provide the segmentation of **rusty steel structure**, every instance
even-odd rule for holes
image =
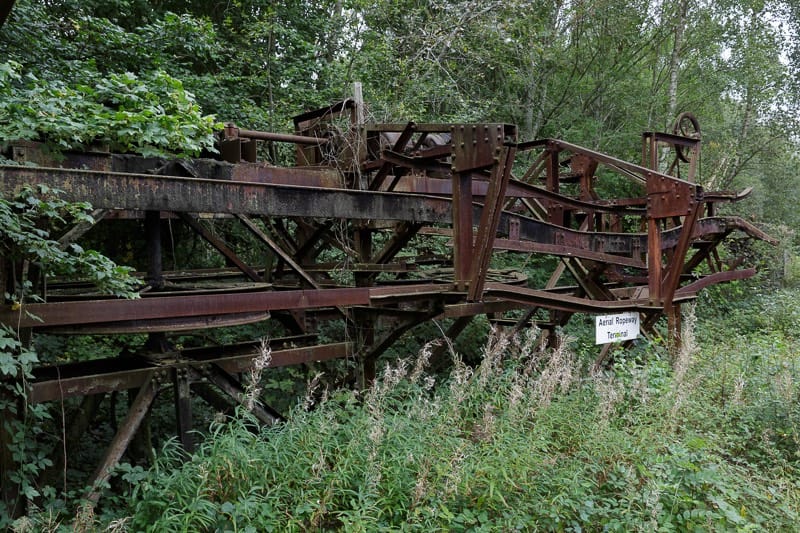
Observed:
[[[219,137],[219,159],[169,160],[98,152],[68,153],[56,162],[34,142],[11,143],[7,157],[39,166],[0,166],[0,192],[9,197],[29,185],[43,184],[62,191],[65,199],[92,203],[97,224],[113,224],[124,219],[141,219],[142,235],[119,237],[143,239],[147,244],[148,265],[140,299],[128,300],[99,297],[79,280],[49,280],[39,302],[0,306],[0,322],[17,330],[65,335],[146,333],[150,340],[142,352],[125,358],[92,359],[37,368],[26,384],[29,403],[129,390],[138,391],[94,478],[99,481],[120,458],[161,389],[173,388],[178,435],[185,448],[192,449],[190,396],[194,393],[217,407],[225,396],[239,402],[246,390],[240,376],[261,352],[260,342],[183,348],[172,345],[167,334],[267,321],[280,323],[286,336],[270,340],[272,367],[347,358],[358,362],[362,385],[374,379],[376,359],[413,327],[435,318],[449,319],[447,335],[455,338],[475,316],[485,314],[498,324],[519,329],[536,324],[546,338],[577,313],[639,312],[646,333],[666,314],[671,332],[679,332],[680,306],[708,285],[751,277],[755,270],[719,256],[718,248],[732,232],[759,239],[771,239],[747,220],[717,214],[719,204],[739,201],[750,192],[708,192],[695,182],[701,143],[696,119],[682,114],[673,133],[644,133],[641,164],[632,163],[554,138],[520,142],[513,124],[378,124],[365,122],[363,105],[357,97],[295,117],[293,134],[250,131],[228,124]],[[184,225],[225,257],[226,269],[163,269],[163,228],[167,222]],[[550,257],[550,280],[537,287],[521,272],[492,269],[493,256],[501,252]],[[258,241],[268,262],[255,266],[208,224],[223,217]],[[295,149],[296,165],[283,168],[259,161],[259,143],[287,143]],[[281,414],[262,405],[254,413],[266,425],[281,419]],[[341,324],[342,338],[320,340],[323,324]],[[91,227],[83,224],[60,236],[64,245],[82,237]],[[621,198],[613,192],[622,184],[639,194]],[[425,242],[439,242],[438,250],[419,252]]]

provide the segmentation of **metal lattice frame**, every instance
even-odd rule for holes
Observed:
[[[448,333],[455,337],[474,315],[490,314],[497,323],[526,328],[535,317],[545,333],[565,324],[574,313],[640,312],[647,328],[666,313],[673,335],[679,331],[680,306],[709,285],[753,276],[754,269],[723,266],[716,249],[734,230],[765,241],[771,238],[741,218],[716,216],[716,204],[741,200],[747,193],[707,192],[693,181],[701,143],[696,119],[682,115],[673,133],[645,133],[641,166],[556,139],[518,142],[515,126],[503,124],[364,124],[359,101],[349,100],[295,118],[294,135],[249,131],[228,124],[220,138],[221,160],[174,161],[97,153],[68,153],[58,169],[36,143],[13,143],[9,155],[20,162],[37,162],[40,166],[0,166],[0,193],[11,196],[25,186],[41,184],[64,191],[65,199],[92,203],[99,223],[122,218],[143,218],[149,261],[143,280],[149,289],[137,300],[99,299],[81,291],[78,279],[49,283],[43,302],[0,307],[0,322],[13,327],[59,334],[150,334],[149,352],[122,359],[104,359],[36,369],[27,389],[32,403],[138,388],[139,396],[94,478],[99,481],[119,458],[161,387],[174,387],[179,436],[188,450],[192,448],[190,392],[216,403],[208,383],[238,401],[244,389],[236,374],[248,369],[262,348],[255,343],[178,350],[166,341],[165,333],[279,319],[288,337],[271,341],[272,367],[352,357],[360,361],[364,384],[374,379],[375,360],[412,327],[434,318],[455,319]],[[229,269],[162,271],[161,227],[167,219],[183,223],[225,257]],[[545,286],[535,287],[520,273],[491,271],[492,254],[500,250],[556,257],[557,264]],[[273,258],[267,267],[252,265],[206,225],[209,217],[234,218]],[[296,167],[276,167],[257,161],[257,142],[292,142],[296,147]],[[603,198],[598,191],[608,179],[632,180],[643,194],[632,198]],[[418,257],[409,243],[449,237],[449,256]],[[319,324],[342,319],[349,333],[341,342],[319,343]],[[341,283],[342,271],[319,258],[334,247],[348,257],[349,282]],[[212,288],[173,290],[186,280],[212,282]],[[89,227],[79,225],[61,238],[64,243],[78,239]],[[264,407],[257,415],[265,424],[280,419],[280,415]],[[668,166],[660,162],[666,147],[676,158]],[[675,176],[686,168],[686,180]],[[373,237],[384,234],[380,247]]]

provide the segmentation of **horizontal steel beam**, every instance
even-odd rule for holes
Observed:
[[[753,277],[757,273],[753,267],[748,269],[726,271],[709,274],[700,278],[695,281],[677,289],[675,293],[676,297],[681,296],[694,296],[702,289],[714,284],[746,279]]]
[[[235,139],[239,137],[258,140],[284,142],[308,145],[320,145],[330,142],[331,138],[323,138],[297,135],[258,131],[235,128],[231,128],[226,125],[225,131],[227,140]]]
[[[397,220],[430,223],[450,222],[451,203],[444,199],[404,193],[393,193],[295,186],[219,180],[67,169],[11,166],[0,166],[0,194],[8,196],[18,193],[23,187],[42,184],[64,191],[64,200],[89,202],[94,208],[107,209],[146,210],[203,213],[249,214],[285,217]]]
[[[152,297],[131,300],[109,299],[48,303],[30,303],[16,309],[9,305],[0,307],[0,323],[26,328],[38,328],[71,325],[138,321],[169,318],[211,316],[282,310],[307,309],[342,306],[365,305],[377,302],[412,300],[446,292],[450,286],[439,284],[419,284],[414,285],[391,287],[364,287],[252,292],[240,292],[186,296]]]
[[[318,308],[342,305],[366,305],[370,302],[369,288],[343,288],[341,289],[272,291],[143,298],[135,300],[120,300],[116,299],[26,304],[16,311],[9,306],[0,307],[0,323],[32,328],[78,324],[125,322],[168,318],[208,316],[217,316],[262,311]]]
[[[164,374],[172,369],[190,367],[201,369],[205,366],[214,364],[229,372],[235,373],[249,369],[254,358],[261,356],[260,345],[254,343],[242,346],[220,347],[214,351],[206,348],[180,352],[170,359],[161,359],[156,362],[144,357],[111,358],[45,367],[35,370],[33,379],[28,382],[28,400],[33,403],[58,400],[70,397],[131,389],[142,386],[158,373]],[[278,367],[343,358],[352,355],[355,348],[352,342],[271,350],[269,369]],[[171,354],[162,354],[166,358]]]
[[[662,311],[660,307],[651,305],[646,296],[634,299],[622,300],[594,300],[561,294],[554,294],[543,290],[527,289],[522,287],[497,283],[488,283],[484,295],[495,297],[532,306],[538,306],[553,310],[563,311],[573,313],[600,313],[630,311],[645,311],[649,312]],[[686,301],[694,297],[685,297]]]

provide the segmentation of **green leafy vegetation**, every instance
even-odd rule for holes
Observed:
[[[704,341],[730,324],[703,320],[695,330],[708,332],[695,342],[690,318],[683,351],[671,359],[664,350],[650,345],[643,358],[619,356],[610,372],[592,372],[565,344],[561,350],[539,351],[533,330],[517,340],[492,335],[478,367],[468,368],[457,360],[448,377],[434,377],[425,370],[432,346],[428,345],[416,356],[386,365],[376,386],[362,395],[351,391],[329,391],[311,411],[312,393],[294,410],[290,422],[256,433],[244,408],[233,420],[213,427],[211,436],[187,463],[180,462],[178,450],[170,445],[152,470],[130,481],[131,505],[124,514],[131,530],[164,531],[206,530],[271,531],[320,529],[375,530],[607,530],[618,531],[689,530],[788,530],[800,519],[800,488],[797,475],[800,445],[800,365],[795,360],[797,339],[766,340],[768,332],[744,336],[728,335],[728,342]],[[784,302],[797,293],[777,293]]]
[[[691,110],[700,120],[704,140],[699,179],[708,190],[754,187],[753,198],[730,209],[773,224],[769,232],[781,236],[780,254],[746,248],[749,258],[764,257],[760,278],[706,291],[698,306],[697,341],[673,360],[658,339],[615,355],[613,368],[592,372],[593,348],[578,317],[569,326],[574,339],[555,352],[540,352],[529,335],[517,340],[494,336],[482,351],[487,323],[477,320],[463,333],[453,369],[442,376],[425,367],[432,346],[416,349],[440,330],[419,328],[420,338],[398,345],[376,387],[360,394],[345,390],[297,390],[307,372],[296,368],[266,371],[259,387],[267,404],[291,409],[294,394],[302,396],[287,423],[260,431],[244,410],[214,426],[187,463],[174,444],[163,449],[153,468],[123,463],[95,516],[75,514],[80,488],[59,493],[42,479],[61,433],[51,407],[24,405],[24,382],[37,360],[114,355],[144,340],[75,337],[62,342],[40,336],[31,346],[9,328],[0,329],[0,375],[20,378],[14,386],[4,381],[0,409],[14,456],[25,467],[12,476],[30,513],[13,524],[15,531],[89,529],[173,531],[356,530],[680,530],[795,530],[800,510],[798,374],[798,297],[796,272],[780,273],[784,257],[796,257],[798,131],[800,72],[800,3],[785,1],[592,0],[577,2],[467,0],[206,1],[78,0],[17,0],[0,36],[0,141],[41,140],[58,150],[102,147],[148,155],[196,155],[212,148],[217,117],[250,129],[291,130],[291,116],[351,95],[351,83],[363,82],[370,120],[515,122],[523,139],[554,135],[636,162],[641,130],[665,131],[677,113]],[[36,287],[21,271],[90,279],[107,295],[132,297],[136,286],[128,270],[77,244],[62,248],[53,236],[69,222],[87,220],[88,205],[62,202],[55,191],[27,189],[18,197],[0,200],[0,250],[21,269],[6,299],[22,306],[35,299]],[[549,273],[537,256],[523,260],[507,254],[493,258],[497,267],[523,267],[539,287]],[[216,332],[221,342],[258,337],[258,331],[241,328]],[[288,162],[292,151],[266,147],[271,161]],[[217,229],[243,242],[222,221]],[[119,251],[136,262],[138,249]],[[310,383],[336,382],[323,376]]]
[[[39,289],[50,276],[68,276],[93,282],[101,293],[124,298],[138,297],[137,280],[132,277],[128,267],[119,266],[103,255],[75,244],[63,245],[52,237],[52,233],[76,223],[92,221],[88,204],[67,202],[59,197],[59,191],[41,185],[35,189],[26,186],[16,197],[8,199],[0,198],[0,249],[4,258],[10,261],[11,271],[0,270],[3,287],[13,287],[12,293],[4,293],[4,301],[12,302],[12,307],[25,312],[27,303],[38,300]],[[39,355],[29,342],[23,342],[17,330],[4,324],[0,330],[0,411],[2,415],[2,432],[13,460],[22,467],[9,473],[9,480],[18,486],[20,497],[31,501],[44,497],[52,501],[56,490],[51,486],[40,486],[37,479],[52,464],[50,446],[42,444],[52,415],[46,405],[28,405],[26,401],[26,383],[35,364],[39,362]],[[8,527],[10,520],[4,505],[0,513],[0,527]],[[37,276],[24,276],[23,272],[38,272]]]
[[[76,244],[63,245],[51,237],[51,232],[78,222],[92,222],[89,204],[68,202],[59,198],[59,191],[41,185],[36,188],[25,187],[18,196],[9,200],[0,198],[0,247],[3,257],[40,269],[43,276],[68,276],[87,279],[93,282],[101,292],[119,297],[132,298],[137,296],[136,287],[138,281],[133,278],[129,267],[119,266],[95,250],[87,250]],[[21,280],[14,294],[6,294],[5,298],[19,303],[28,298],[36,298],[31,281],[20,276]]]
[[[213,150],[215,129],[222,127],[210,116],[203,116],[192,94],[185,91],[181,82],[162,71],[155,72],[141,79],[132,73],[112,74],[106,77],[85,80],[80,84],[72,85],[55,80],[41,80],[32,75],[22,76],[22,65],[14,62],[0,63],[0,114],[8,119],[0,126],[0,141],[41,140],[61,149],[86,149],[95,144],[106,144],[114,152],[133,152],[149,155],[171,153],[177,155],[199,155],[202,150]]]

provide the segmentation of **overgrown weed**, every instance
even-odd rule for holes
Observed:
[[[708,343],[709,325],[689,312],[685,318],[684,349],[671,360],[664,346],[653,345],[630,356],[620,355],[611,370],[594,371],[570,349],[571,339],[561,339],[554,349],[541,349],[536,330],[512,338],[495,331],[485,345],[482,363],[473,369],[454,352],[449,376],[432,376],[426,368],[435,343],[426,344],[415,358],[401,359],[383,367],[373,388],[361,393],[349,390],[315,391],[322,379],[310,381],[307,401],[300,401],[287,422],[255,434],[246,408],[225,424],[218,424],[189,461],[181,464],[177,449],[167,449],[156,466],[131,488],[127,519],[114,524],[132,531],[164,531],[447,530],[651,531],[658,529],[789,530],[800,520],[800,485],[797,472],[800,429],[798,343],[784,336],[732,336],[725,342]]]

